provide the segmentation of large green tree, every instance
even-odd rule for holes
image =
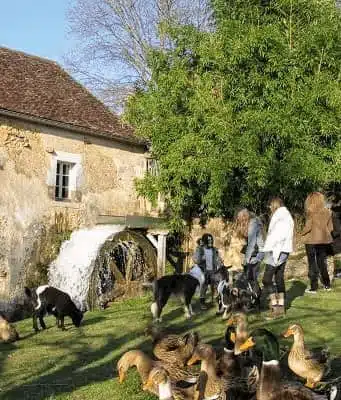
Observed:
[[[154,198],[158,192],[165,194],[172,220],[176,227],[181,226],[181,220],[200,215],[230,216],[237,206],[248,206],[258,212],[262,210],[267,199],[272,195],[281,195],[292,209],[299,209],[308,191],[325,188],[341,179],[341,18],[333,0],[211,0],[216,24],[210,32],[201,32],[190,26],[160,27],[161,34],[170,36],[175,46],[169,51],[151,51],[149,60],[152,77],[147,87],[130,98],[126,114],[127,119],[135,128],[137,133],[150,140],[153,154],[159,162],[160,172],[158,176],[148,175],[137,184],[141,194]]]

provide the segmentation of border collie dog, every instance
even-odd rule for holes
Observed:
[[[171,295],[179,296],[183,300],[184,304],[185,317],[190,318],[194,314],[192,309],[191,302],[197,288],[200,284],[199,280],[190,274],[175,274],[165,276],[158,279],[153,282],[153,287],[154,301],[151,306],[151,310],[154,320],[160,322],[161,320],[161,313]]]
[[[30,299],[33,306],[33,328],[37,333],[39,330],[37,320],[38,318],[42,329],[47,329],[43,319],[46,314],[53,314],[56,318],[56,325],[63,330],[65,330],[64,321],[64,316],[69,316],[76,327],[80,326],[83,316],[83,314],[75,305],[68,294],[56,288],[47,285],[43,285],[35,289],[30,289],[25,286],[25,294]]]

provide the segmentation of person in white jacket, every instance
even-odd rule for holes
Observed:
[[[267,235],[263,248],[264,256],[264,260],[266,265],[263,277],[263,291],[266,296],[270,296],[270,318],[274,318],[285,314],[285,287],[284,274],[285,268],[289,254],[293,251],[294,223],[292,216],[279,197],[275,197],[270,202],[269,206],[271,213],[271,218]],[[275,280],[275,287],[272,281]]]

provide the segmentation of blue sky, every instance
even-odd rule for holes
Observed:
[[[70,39],[67,38],[67,27],[66,14],[70,4],[71,0],[14,0],[4,1],[1,1],[0,45],[7,47],[54,60],[62,64],[63,62],[63,56],[71,46]]]

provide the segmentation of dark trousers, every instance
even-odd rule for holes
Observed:
[[[276,267],[270,265],[266,265],[265,270],[262,281],[264,286],[264,290],[266,294],[270,294],[274,292],[277,291],[277,293],[285,293],[285,287],[284,274],[286,262],[285,262],[280,265]],[[275,289],[273,283],[273,278],[275,278],[276,288],[276,290]]]
[[[210,270],[205,272],[205,281],[202,286],[200,292],[200,298],[205,300],[206,292],[208,288],[211,284],[212,278],[211,278],[214,273],[214,271]]]
[[[308,276],[310,280],[311,284],[311,290],[318,290],[318,280],[319,274],[322,284],[326,287],[330,287],[330,280],[327,268],[327,258],[329,249],[329,245],[325,244],[306,244],[306,252],[308,260]]]
[[[253,264],[248,264],[244,265],[244,272],[246,277],[248,281],[257,281],[259,273],[260,262]]]

